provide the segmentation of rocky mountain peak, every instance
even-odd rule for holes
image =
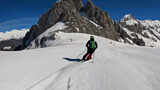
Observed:
[[[41,16],[38,22],[39,25],[47,28],[44,29],[46,29],[51,26],[52,26],[58,22],[59,21],[66,21],[71,20],[69,19],[73,16],[77,16],[77,12],[83,7],[83,3],[82,0],[62,0],[53,5],[53,7],[47,12],[42,15]]]
[[[82,1],[83,0],[60,0],[56,2],[51,9],[49,9],[46,13],[42,14],[37,24],[32,26],[30,30],[26,35],[23,40],[23,46],[26,47],[41,34],[45,32],[48,29],[55,25],[59,22],[63,22],[63,23],[67,24],[68,28],[65,29],[64,32],[77,32],[91,34],[97,35],[112,39],[118,41],[119,35],[116,30],[114,22],[109,16],[108,13],[107,13],[100,9],[95,6],[91,0],[88,0],[85,6]],[[84,15],[81,14],[83,13]],[[100,27],[102,28],[99,28]]]
[[[87,2],[86,6],[91,8],[95,8],[95,6],[91,0],[87,0]]]
[[[145,44],[143,40],[139,36],[141,35],[147,37],[147,36],[143,31],[147,29],[147,28],[142,25],[139,20],[137,20],[130,14],[125,15],[121,20],[119,23],[114,21],[109,17],[108,13],[95,6],[91,0],[88,0],[86,4],[84,5],[82,1],[83,0],[60,0],[54,4],[54,6],[41,16],[37,24],[32,26],[30,30],[26,35],[23,40],[23,44],[24,48],[29,47],[27,46],[32,46],[32,44],[36,43],[35,45],[39,47],[41,44],[40,42],[46,43],[44,42],[48,40],[53,39],[54,41],[54,36],[57,30],[53,32],[52,32],[51,36],[44,37],[38,38],[39,36],[50,28],[54,27],[57,23],[62,22],[67,27],[60,31],[69,33],[73,32],[80,33],[84,33],[96,35],[111,39],[116,41],[120,41],[121,40],[126,43],[136,44],[142,46],[146,45]],[[127,32],[131,32],[131,36],[129,33]],[[156,39],[158,36],[156,37],[155,35]]]
[[[83,3],[82,0],[61,0],[57,3],[66,4],[70,5],[69,4],[74,6],[72,7],[75,7],[78,11],[83,7]]]
[[[137,20],[130,14],[126,14],[121,20],[121,22],[123,22],[131,20]]]
[[[139,23],[139,20],[135,19],[131,14],[128,14],[126,15],[121,19],[120,23],[124,25],[131,26],[135,26],[136,24],[136,28]]]
[[[88,18],[89,19],[100,25],[104,28],[109,29],[113,27],[112,25],[114,24],[113,20],[109,17],[108,13],[95,6],[91,0],[88,0],[86,5],[83,7],[83,11],[87,14]]]

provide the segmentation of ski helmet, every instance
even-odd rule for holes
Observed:
[[[93,41],[94,41],[94,36],[90,36],[90,40]]]

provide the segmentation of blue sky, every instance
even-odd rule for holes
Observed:
[[[3,32],[7,30],[25,28],[29,28],[31,25],[36,23],[41,14],[42,14],[48,10],[54,4],[56,0],[0,0],[0,32]],[[110,17],[115,20],[119,21],[124,15],[129,13],[133,15],[135,17],[139,19],[151,19],[155,20],[156,19],[160,20],[160,0],[91,0],[93,1],[95,5],[109,13]]]

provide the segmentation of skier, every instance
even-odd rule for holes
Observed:
[[[92,57],[92,55],[97,48],[98,47],[97,43],[94,39],[94,36],[90,36],[90,40],[88,41],[86,45],[87,49],[87,53],[84,55],[82,60],[85,61],[90,60]]]

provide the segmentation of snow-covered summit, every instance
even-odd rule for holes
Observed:
[[[158,20],[141,20],[134,18],[135,17],[130,14],[126,14],[120,21],[121,23],[124,22],[128,25],[130,25],[139,24],[139,23],[143,25],[143,26],[150,27],[160,27],[160,21]]]
[[[134,19],[134,18],[131,14],[127,14],[120,20],[122,21],[131,20],[129,19]]]
[[[133,25],[138,24],[138,21],[130,14],[125,15],[123,18],[122,18],[120,22],[124,22],[128,25]]]
[[[19,39],[24,37],[25,35],[29,30],[30,29],[15,30],[17,29],[5,32],[0,32],[0,41],[3,40],[15,39]]]
[[[149,27],[156,28],[160,28],[160,21],[158,20],[139,20],[142,25],[147,27],[148,29]]]

